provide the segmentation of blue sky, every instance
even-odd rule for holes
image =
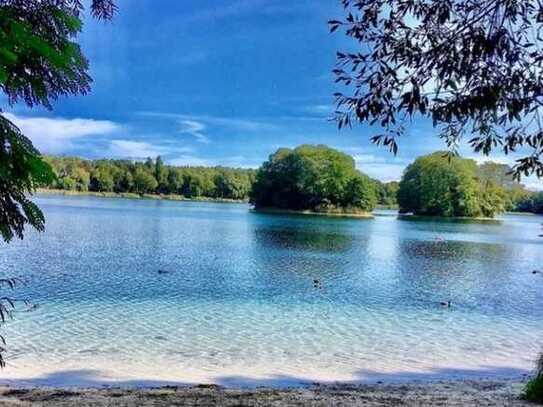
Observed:
[[[405,166],[417,156],[444,147],[426,121],[413,122],[407,136],[400,142],[400,154],[395,158],[384,148],[371,145],[369,138],[379,130],[364,126],[338,131],[335,124],[328,120],[334,110],[332,93],[337,90],[331,70],[334,66],[336,50],[349,48],[352,44],[340,34],[329,34],[326,21],[341,15],[340,1],[332,0],[118,0],[119,12],[113,21],[104,23],[87,18],[79,41],[90,61],[93,86],[89,95],[57,100],[52,112],[41,109],[28,110],[22,106],[14,106],[7,110],[10,116],[44,153],[94,158],[103,157],[140,159],[160,154],[168,163],[180,165],[224,165],[255,168],[280,146],[292,147],[304,143],[324,143],[354,155],[359,169],[380,180],[398,180]],[[498,161],[507,161],[505,157],[498,156]]]

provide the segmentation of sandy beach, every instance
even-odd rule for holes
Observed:
[[[520,399],[524,380],[464,380],[427,383],[417,382],[397,384],[347,385],[313,385],[308,387],[275,389],[271,388],[229,388],[213,385],[201,385],[190,387],[164,387],[147,389],[121,388],[83,389],[77,388],[29,388],[0,387],[0,406],[168,406],[172,405],[195,406],[294,406],[308,405],[315,406],[389,406],[393,405],[422,406],[525,406],[533,405]]]

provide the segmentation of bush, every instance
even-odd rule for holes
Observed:
[[[539,357],[537,362],[536,375],[533,379],[528,382],[524,390],[523,398],[529,401],[543,404],[543,352]]]
[[[524,390],[523,398],[529,401],[543,404],[543,377],[541,376],[531,379],[527,384]]]

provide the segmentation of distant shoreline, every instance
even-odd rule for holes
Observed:
[[[191,198],[176,194],[139,194],[126,192],[124,193],[106,192],[86,191],[78,191],[55,189],[43,189],[41,188],[36,190],[36,195],[53,195],[76,196],[88,196],[104,198],[116,198],[142,200],[165,200],[172,201],[195,202],[229,203],[234,203],[245,204],[249,202],[245,200],[238,200],[222,198],[197,197]]]
[[[38,188],[34,194],[39,195],[87,196],[103,198],[112,198],[142,200],[160,200],[190,202],[228,203],[245,204],[249,204],[248,200],[238,200],[222,198],[198,197],[190,198],[182,195],[174,194],[141,194],[126,192],[121,193],[111,192],[85,191],[79,191],[55,189]],[[372,212],[363,212],[359,213],[345,212],[319,212],[307,210],[294,210],[271,208],[264,208],[254,209],[250,210],[257,213],[282,214],[287,214],[313,216],[323,216],[368,219],[372,219],[379,215]],[[403,219],[424,220],[465,221],[496,222],[502,221],[498,218],[478,217],[451,217],[403,214],[398,213],[397,217]],[[509,215],[534,216],[540,216],[542,215],[530,212],[508,211],[502,214]],[[389,210],[398,211],[399,207],[392,205],[377,205],[376,210]]]
[[[333,212],[334,211],[326,212],[319,212],[308,210],[296,210],[273,208],[252,208],[251,212],[257,213],[272,214],[290,214],[294,215],[315,216],[342,217],[351,218],[372,219],[376,216],[370,212],[362,212],[358,213],[352,212],[339,212],[341,211]]]

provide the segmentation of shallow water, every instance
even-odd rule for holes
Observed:
[[[450,222],[399,220],[393,212],[382,211],[374,220],[349,219],[250,213],[247,205],[46,196],[37,200],[47,215],[47,233],[31,233],[22,241],[0,247],[0,276],[23,276],[28,284],[16,291],[18,297],[29,297],[40,306],[36,311],[18,313],[15,320],[2,328],[8,339],[8,367],[0,373],[0,382],[21,384],[94,385],[109,383],[124,385],[148,385],[210,381],[227,385],[280,385],[322,381],[364,381],[461,376],[512,376],[530,371],[536,353],[543,348],[543,274],[532,274],[532,270],[543,268],[541,217],[508,215],[495,222]],[[442,307],[439,302],[452,300],[452,308]]]

